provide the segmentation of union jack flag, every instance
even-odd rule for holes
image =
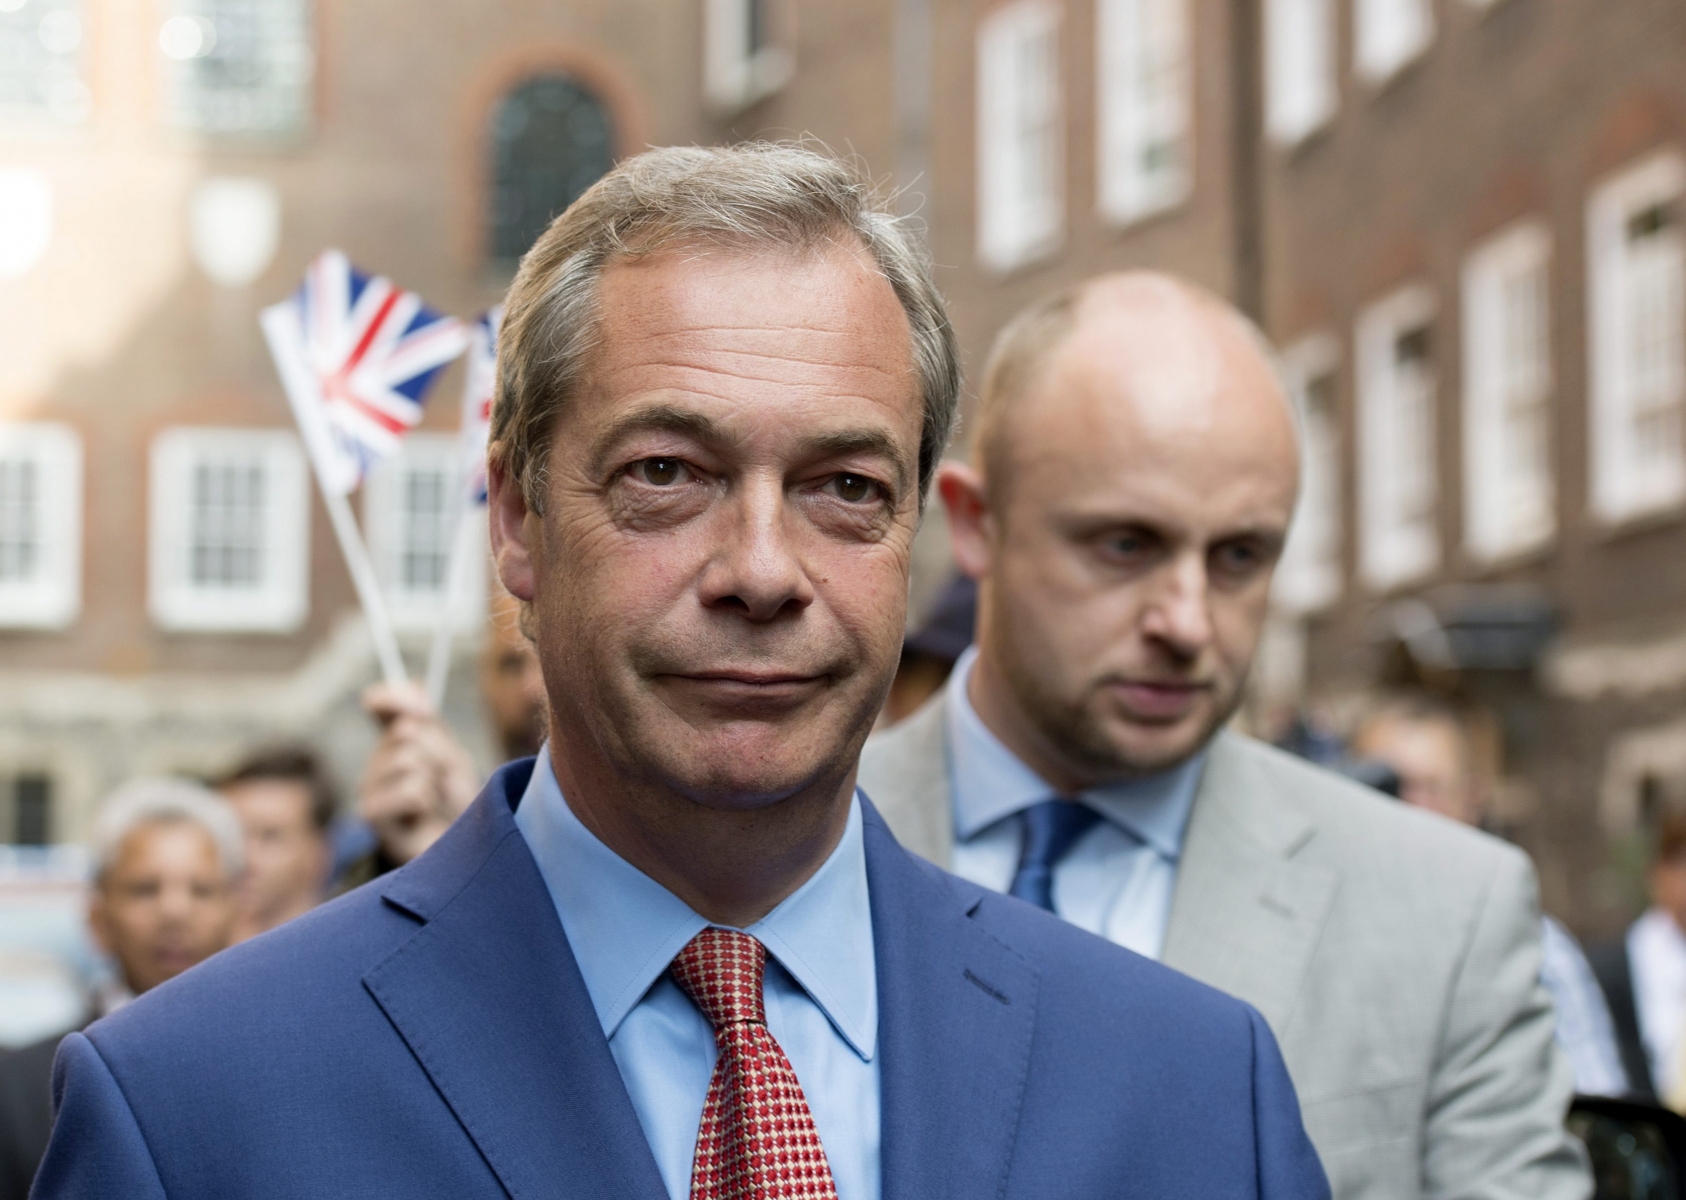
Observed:
[[[468,337],[461,322],[428,308],[416,294],[397,287],[387,278],[359,273],[341,251],[327,250],[310,264],[302,287],[291,298],[264,311],[261,319],[302,433],[325,487],[344,495],[357,488],[375,461],[396,453],[404,436],[421,421],[423,401],[441,369],[464,350]]]
[[[460,440],[469,497],[474,504],[485,504],[488,499],[486,455],[496,383],[496,346],[502,311],[502,306],[496,306],[481,315],[471,328],[466,368],[466,378],[460,429]]]

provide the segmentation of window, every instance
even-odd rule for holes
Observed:
[[[1335,48],[1335,14],[1332,0],[1268,0],[1265,12],[1267,112],[1268,133],[1281,144],[1296,144],[1324,125],[1334,114],[1337,103]]]
[[[1283,373],[1300,419],[1302,461],[1300,494],[1286,547],[1274,581],[1273,596],[1280,607],[1300,614],[1324,608],[1338,598],[1341,588],[1341,448],[1336,398],[1336,376],[1339,360],[1338,345],[1332,335],[1320,334],[1301,341],[1283,355]]]
[[[462,489],[465,485],[459,442],[455,435],[416,433],[406,438],[398,455],[375,466],[365,486],[364,517],[372,556],[394,624],[401,629],[433,629],[445,595]],[[453,621],[461,629],[476,627],[484,618],[486,587],[486,516],[478,507],[468,515],[473,525],[472,540],[465,548],[474,563],[467,585],[457,597]]]
[[[1549,313],[1549,234],[1542,225],[1530,221],[1493,237],[1471,256],[1464,273],[1464,406],[1466,541],[1474,556],[1489,560],[1532,548],[1549,539],[1554,529],[1554,493],[1551,466],[1551,383]]]
[[[60,424],[0,422],[0,627],[57,629],[70,625],[79,613],[81,574],[82,462],[80,439],[74,430]]]
[[[0,840],[13,845],[44,846],[52,840],[52,781],[49,775],[37,772],[24,772],[0,780],[0,786],[10,796],[0,796],[0,800],[10,800],[10,805],[0,804],[0,812],[6,817],[0,825]]]
[[[1372,306],[1360,318],[1357,335],[1359,397],[1361,565],[1365,577],[1374,587],[1386,589],[1422,576],[1438,565],[1439,546],[1436,522],[1436,393],[1432,341],[1433,297],[1424,287],[1409,287]]]
[[[1588,216],[1592,422],[1592,501],[1595,512],[1611,521],[1673,506],[1686,499],[1686,430],[1683,426],[1686,386],[1686,246],[1682,232],[1682,193],[1686,188],[1686,163],[1673,152],[1647,161],[1597,189],[1590,202]]]
[[[720,112],[731,115],[777,91],[788,81],[794,69],[790,54],[776,44],[774,0],[705,0],[705,83],[708,100]]]
[[[152,447],[150,494],[150,607],[154,620],[166,630],[288,632],[303,622],[308,604],[309,495],[304,460],[296,438],[290,432],[193,428],[175,428],[159,434]]]
[[[557,74],[536,77],[517,86],[499,104],[492,122],[493,192],[489,208],[491,249],[496,259],[513,265],[551,221],[612,167],[615,135],[609,113],[602,103],[569,76]]]
[[[167,116],[178,128],[214,135],[286,136],[301,133],[308,127],[315,67],[309,0],[166,0],[158,44],[168,66],[164,74]]]
[[[91,108],[89,93],[82,77],[81,60],[83,37],[80,0],[0,0],[0,117],[73,125],[86,120]]]
[[[1097,12],[1097,66],[1099,82],[1098,143],[1100,211],[1111,220],[1124,224],[1175,206],[1187,197],[1192,179],[1189,61],[1186,0],[1100,0]]]
[[[1435,30],[1432,0],[1355,0],[1355,67],[1361,76],[1373,82],[1383,82],[1424,51],[1433,40]]]
[[[979,27],[977,52],[978,178],[978,252],[985,265],[1004,272],[1048,254],[1058,247],[1063,234],[1063,123],[1058,52],[1060,7],[1045,0],[1024,0],[993,12]]]

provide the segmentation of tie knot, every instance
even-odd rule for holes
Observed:
[[[1081,803],[1060,799],[1039,802],[1022,811],[1021,818],[1024,836],[1019,865],[1010,889],[1010,894],[1051,911],[1055,909],[1052,894],[1053,870],[1080,837],[1099,820],[1099,815]]]
[[[736,1023],[765,1024],[763,988],[766,952],[760,941],[745,933],[711,927],[700,932],[674,959],[669,970],[678,985],[692,1000],[717,1031]]]

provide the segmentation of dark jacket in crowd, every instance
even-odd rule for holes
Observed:
[[[1630,962],[1624,939],[1589,948],[1588,960],[1604,994],[1611,1014],[1622,1062],[1635,1096],[1648,1102],[1656,1103],[1656,1094],[1640,1030]]]
[[[25,1200],[49,1139],[52,1124],[51,1091],[52,1064],[61,1036],[56,1036],[0,1055],[0,1200]]]

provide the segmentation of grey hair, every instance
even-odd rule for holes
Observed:
[[[107,798],[96,821],[93,840],[93,868],[95,881],[102,879],[134,830],[149,824],[177,822],[197,824],[213,838],[225,876],[234,880],[244,870],[244,847],[241,826],[233,808],[217,794],[199,783],[182,778],[139,779],[122,785]]]
[[[562,405],[580,383],[598,336],[597,282],[610,262],[687,246],[798,251],[817,249],[840,238],[857,238],[891,285],[909,321],[924,412],[918,466],[920,504],[953,431],[961,386],[956,340],[924,248],[907,223],[890,212],[875,187],[847,161],[798,144],[757,142],[726,147],[671,147],[652,150],[619,164],[563,212],[525,255],[509,292],[499,338],[497,393],[491,428],[491,458],[521,487],[529,509],[542,513],[551,432]]]

